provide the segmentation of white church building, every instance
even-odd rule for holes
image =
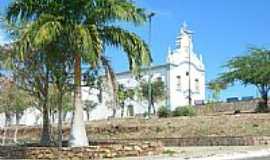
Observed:
[[[186,106],[190,104],[202,103],[205,99],[205,69],[202,56],[195,53],[193,46],[193,33],[188,28],[186,24],[184,23],[177,38],[175,50],[169,49],[166,63],[162,65],[153,66],[149,69],[142,70],[143,79],[149,80],[148,79],[150,75],[152,82],[156,79],[161,79],[165,85],[166,96],[164,101],[155,105],[156,109],[161,106],[166,106],[173,110],[177,107]],[[90,100],[97,103],[97,105],[89,114],[90,120],[109,119],[113,114],[113,109],[109,107],[111,102],[110,100],[112,94],[105,89],[102,94],[102,101],[99,100],[97,95],[99,91],[97,90],[89,90],[89,88],[82,88],[82,100]],[[143,101],[135,98],[134,100],[128,100],[125,103],[124,117],[132,117],[142,115],[148,111],[148,104],[147,100]],[[26,110],[20,121],[20,124],[29,125],[42,124],[42,114],[37,109],[31,108]],[[139,83],[130,72],[116,73],[116,78],[119,84],[123,85],[127,88],[133,88],[138,87]],[[0,114],[0,126],[4,126],[5,118],[4,114]],[[120,107],[116,110],[116,117],[121,117],[121,110]],[[71,112],[66,119],[69,121],[71,120]],[[87,117],[85,112],[85,119]]]
[[[205,99],[205,69],[203,61],[202,56],[195,53],[193,46],[193,34],[188,28],[186,24],[184,23],[181,28],[179,35],[177,36],[176,45],[175,49],[169,49],[167,58],[165,64],[161,65],[153,66],[149,69],[142,70],[143,79],[148,80],[150,75],[152,81],[157,79],[161,79],[164,83],[166,88],[166,94],[164,102],[155,105],[156,109],[161,106],[166,106],[173,110],[177,107],[186,106],[190,104],[202,103]],[[128,100],[125,104],[125,109],[124,116],[132,116],[141,115],[147,112],[148,108],[148,100],[143,101],[134,99],[136,100]],[[112,109],[108,108],[108,101],[104,100],[103,102],[99,103],[97,107],[90,114],[91,119],[102,119],[110,117],[113,113]],[[116,78],[119,84],[121,84],[127,88],[134,88],[140,84],[128,70],[127,72],[117,73]],[[85,100],[90,99],[98,103],[98,99],[97,96],[93,96],[94,92],[89,93],[89,89],[85,89],[83,93],[83,99]],[[103,94],[104,99],[108,99],[112,97],[110,93]],[[116,112],[116,116],[119,117],[121,116],[121,111],[119,108]],[[131,109],[132,113],[128,110]]]

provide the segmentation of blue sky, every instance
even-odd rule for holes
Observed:
[[[145,8],[150,11],[154,11],[157,15],[153,18],[152,47],[152,55],[154,60],[154,64],[161,64],[165,63],[167,52],[169,46],[175,47],[175,39],[179,31],[181,25],[185,20],[195,33],[194,38],[194,45],[196,52],[203,55],[206,68],[207,81],[215,78],[217,74],[223,71],[222,65],[230,58],[236,56],[245,54],[247,47],[251,46],[264,47],[270,47],[270,16],[269,12],[270,2],[269,0],[134,0],[138,5]],[[111,57],[113,65],[116,71],[122,71],[127,70],[127,66],[126,59],[123,55],[120,50],[108,48],[106,52],[107,56]],[[232,96],[247,96],[252,95],[256,96],[256,90],[252,87],[245,87],[238,85],[222,92],[222,97],[224,98]],[[126,26],[126,28],[137,33],[147,41],[147,36],[148,26],[137,28],[130,26]],[[1,11],[7,3],[7,0],[0,0]],[[0,43],[3,36],[3,31],[0,30]]]

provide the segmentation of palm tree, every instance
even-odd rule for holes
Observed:
[[[49,48],[51,44],[66,41],[68,45],[65,52],[73,55],[74,59],[74,114],[72,122],[69,144],[71,146],[88,146],[88,141],[83,120],[83,106],[81,98],[81,64],[85,63],[89,64],[93,67],[100,65],[102,55],[106,46],[121,47],[128,57],[130,68],[134,73],[138,73],[142,64],[149,64],[151,60],[149,48],[144,41],[134,33],[132,33],[114,24],[121,22],[129,22],[136,25],[140,25],[146,22],[147,18],[145,10],[137,7],[134,3],[128,0],[56,0],[52,1],[36,0],[16,0],[8,6],[6,18],[8,22],[18,25],[26,23],[27,25],[19,36],[17,40],[19,52],[23,55],[31,48]]]

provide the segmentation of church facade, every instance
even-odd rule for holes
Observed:
[[[179,34],[176,41],[176,48],[172,50],[169,47],[166,63],[162,65],[153,66],[148,69],[142,70],[143,79],[147,81],[150,77],[151,81],[159,79],[163,81],[165,85],[165,100],[155,105],[157,111],[159,106],[165,106],[173,110],[177,107],[186,106],[190,104],[193,105],[197,103],[202,103],[205,99],[205,69],[203,61],[202,56],[195,53],[193,46],[193,34],[188,28],[186,24],[184,23],[180,30]],[[112,94],[108,93],[104,93],[103,96],[104,102],[99,103],[96,97],[94,92],[88,93],[87,88],[83,94],[83,99],[85,100],[90,99],[99,105],[90,113],[90,117],[94,119],[100,119],[107,118],[113,114],[113,110],[108,108],[108,104],[112,101],[106,102],[106,100],[110,99]],[[125,103],[125,107],[124,116],[132,116],[141,115],[147,112],[148,108],[148,100],[139,100],[135,98],[134,100],[127,100]],[[126,88],[136,88],[139,84],[139,83],[130,72],[116,73],[116,78],[119,84],[123,85]],[[121,110],[117,109],[116,113],[116,117],[121,117]],[[129,111],[132,110],[132,113]]]

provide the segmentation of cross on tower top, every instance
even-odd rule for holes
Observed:
[[[179,49],[184,49],[184,50],[188,49],[192,49],[193,46],[192,41],[192,36],[193,32],[192,31],[188,29],[188,26],[186,22],[185,21],[182,25],[182,27],[181,27],[179,35],[177,37],[176,44],[176,48]]]

